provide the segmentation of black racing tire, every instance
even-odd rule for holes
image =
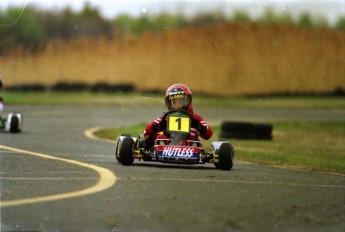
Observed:
[[[121,160],[119,154],[120,154],[119,150],[121,141],[120,142],[120,137],[118,137],[116,143],[115,157],[118,162],[121,163]]]
[[[273,126],[272,124],[256,124],[256,139],[261,140],[272,140],[272,136]]]
[[[122,165],[128,166],[133,164],[134,160],[133,151],[134,144],[134,140],[130,137],[126,137],[124,138],[123,138],[119,145],[118,152],[119,159]]]
[[[221,125],[221,131],[226,132],[232,132],[249,133],[254,133],[255,131],[255,124],[253,123],[243,122],[239,122],[223,121]]]
[[[219,134],[219,138],[249,139],[268,140],[272,140],[272,136],[273,126],[272,124],[256,123],[242,122],[238,122],[224,121],[221,125],[221,130]]]
[[[10,132],[12,133],[16,133],[20,132],[20,122],[18,116],[14,115],[11,117],[10,128]]]
[[[218,136],[219,138],[224,139],[231,139],[229,138],[238,139],[254,139],[256,138],[256,134],[252,132],[248,133],[242,132],[220,132]]]
[[[234,150],[233,146],[229,143],[222,143],[220,147],[218,153],[219,159],[219,163],[215,166],[221,170],[231,170],[233,166]]]
[[[120,142],[120,137],[118,137],[116,142],[115,157],[118,162],[121,163],[121,160],[119,155],[120,153],[120,149],[119,151],[121,140]],[[127,134],[120,134],[120,136],[124,136],[131,137],[131,135]]]

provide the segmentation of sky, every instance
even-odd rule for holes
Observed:
[[[192,15],[198,12],[206,12],[220,10],[225,13],[229,13],[240,10],[248,13],[254,18],[261,16],[264,9],[268,7],[272,8],[275,12],[280,13],[286,12],[293,16],[299,16],[302,12],[307,12],[312,15],[317,16],[325,16],[331,24],[340,16],[345,16],[345,0],[0,0],[0,10],[6,9],[10,6],[20,7],[24,7],[32,5],[44,9],[52,10],[57,9],[62,9],[68,6],[76,11],[80,11],[83,7],[86,1],[92,6],[98,8],[103,16],[111,19],[122,13],[138,16],[145,14],[156,14],[163,11],[167,12],[176,13],[181,11],[186,15]]]

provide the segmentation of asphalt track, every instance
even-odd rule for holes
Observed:
[[[191,166],[171,165],[136,161],[132,167],[125,167],[115,162],[113,143],[90,139],[86,131],[91,128],[100,127],[114,127],[152,120],[164,110],[153,107],[85,107],[49,106],[41,107],[16,106],[13,110],[21,111],[24,115],[24,131],[19,134],[0,133],[1,226],[0,231],[314,231],[345,231],[345,180],[343,175],[287,169],[237,161],[231,171],[216,170],[212,164]],[[198,113],[204,116],[209,122],[218,123],[223,120],[269,121],[278,120],[345,120],[345,110],[266,110],[220,109],[213,110],[199,109]]]

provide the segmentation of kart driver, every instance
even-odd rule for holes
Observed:
[[[202,117],[194,113],[192,106],[192,93],[188,86],[181,84],[175,84],[170,86],[167,90],[165,94],[165,103],[168,109],[168,110],[181,109],[188,111],[193,117],[191,124],[191,131],[188,139],[197,140],[199,135],[200,136],[207,141],[213,134],[212,130],[204,120]],[[167,124],[166,120],[162,120],[162,115],[155,120],[146,126],[144,133],[145,146],[148,150],[152,148],[157,137],[158,136],[162,136],[159,138],[166,138],[166,135],[160,135],[159,132],[165,132]]]

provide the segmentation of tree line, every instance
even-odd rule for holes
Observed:
[[[161,32],[167,29],[175,29],[192,26],[209,26],[224,22],[246,23],[256,21],[263,24],[289,24],[298,27],[311,27],[319,29],[329,28],[337,30],[345,31],[345,16],[339,17],[334,25],[330,26],[326,18],[322,17],[318,18],[313,18],[309,13],[303,13],[296,20],[288,13],[283,14],[278,14],[268,7],[260,18],[254,20],[245,12],[236,12],[230,17],[221,12],[200,13],[190,18],[186,17],[183,13],[171,14],[165,12],[155,15],[144,15],[136,17],[126,14],[117,15],[114,19],[107,19],[102,16],[98,8],[93,7],[86,2],[82,10],[77,12],[68,7],[61,10],[50,11],[48,10],[42,10],[32,6],[24,8],[16,7],[11,7],[5,10],[0,10],[0,55],[5,54],[14,50],[21,50],[37,52],[49,41],[54,40],[60,40],[65,41],[80,37],[98,38],[101,37],[114,41],[119,34],[134,34],[139,35],[146,31],[150,31]]]

